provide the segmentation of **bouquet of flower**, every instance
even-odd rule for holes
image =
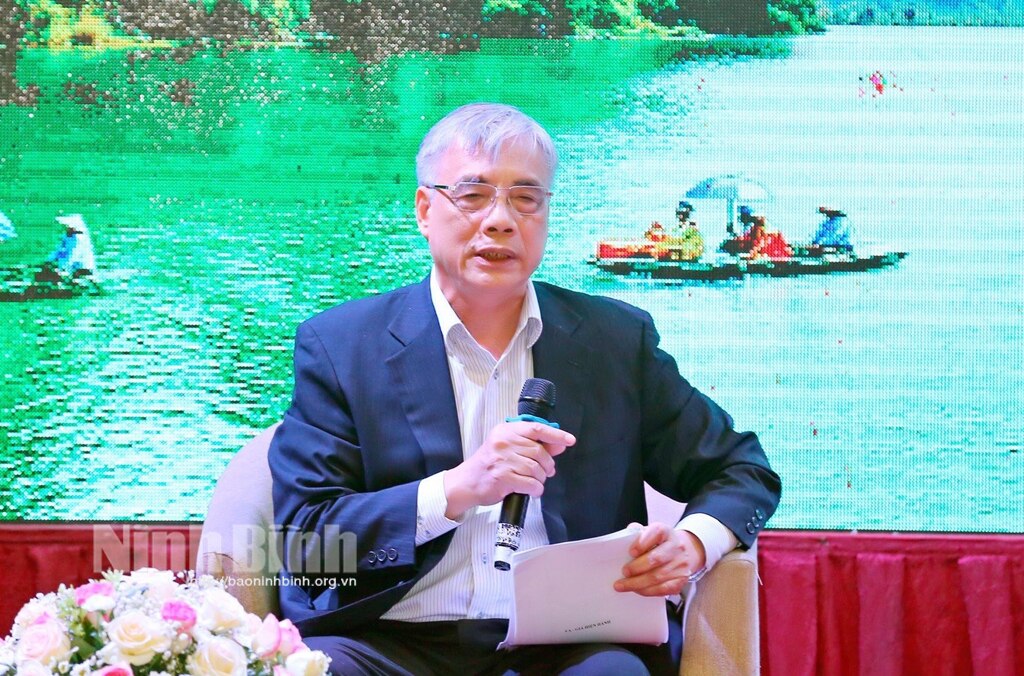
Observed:
[[[305,646],[296,628],[287,620],[279,621],[272,614],[263,619],[247,612],[216,578],[183,576],[180,584],[172,572],[144,568],[127,575],[114,571],[77,588],[61,586],[57,592],[37,595],[19,611],[9,636],[0,645],[0,676],[19,675],[70,674],[74,676],[131,676],[139,674],[194,674],[204,676],[322,676],[327,672],[328,656]]]

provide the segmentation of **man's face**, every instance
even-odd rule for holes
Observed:
[[[440,191],[420,186],[416,195],[416,213],[419,229],[427,240],[438,273],[441,290],[454,308],[479,300],[517,300],[525,293],[527,281],[541,261],[547,236],[548,204],[534,215],[518,214],[508,203],[506,191],[500,191],[493,207],[469,214],[460,210]],[[548,188],[552,177],[540,150],[527,151],[513,146],[505,146],[496,162],[485,156],[474,156],[457,147],[450,148],[436,161],[432,181],[438,184],[451,185],[461,182],[481,182],[504,188],[516,185],[533,185]]]

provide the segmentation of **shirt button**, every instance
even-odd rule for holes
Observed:
[[[483,564],[486,564],[488,560],[487,554],[485,553],[484,553],[480,555],[480,559]]]

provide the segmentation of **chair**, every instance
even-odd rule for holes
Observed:
[[[267,542],[267,534],[273,532],[273,512],[267,450],[277,425],[265,430],[245,445],[232,460],[217,482],[203,526],[196,566],[196,574],[209,574],[224,580],[230,593],[249,611],[262,617],[267,613],[279,614],[277,588],[273,581],[281,565],[273,546]],[[680,674],[684,676],[713,676],[758,674],[760,667],[756,548],[728,553],[702,580],[688,599],[685,621],[685,640]],[[647,488],[648,509],[651,520],[676,523],[685,506]]]
[[[273,530],[272,480],[267,459],[268,447],[278,425],[269,427],[247,443],[232,459],[218,480],[208,508],[202,530],[195,568],[197,575],[208,574],[223,580],[229,592],[238,599],[246,610],[262,617],[269,613],[281,616],[275,579],[282,566],[274,548],[267,546],[268,536]],[[258,555],[273,552],[275,556],[253,555],[254,549]]]

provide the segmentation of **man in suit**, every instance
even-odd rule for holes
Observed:
[[[429,278],[418,284],[338,306],[300,325],[296,338],[294,399],[270,447],[276,521],[308,546],[308,557],[320,556],[345,533],[356,548],[355,586],[337,585],[301,572],[308,558],[291,560],[281,588],[282,609],[313,646],[330,654],[337,674],[513,673],[646,674],[674,671],[681,642],[677,629],[663,647],[587,644],[494,651],[507,626],[511,576],[493,566],[494,535],[502,498],[513,492],[531,496],[521,544],[524,548],[606,534],[646,520],[644,482],[689,506],[678,526],[650,525],[638,535],[617,590],[655,596],[676,594],[735,546],[749,547],[777,505],[780,484],[754,434],[736,432],[728,415],[681,377],[673,359],[657,347],[659,337],[648,314],[624,303],[574,292],[531,280],[545,247],[552,184],[557,158],[551,138],[536,122],[513,107],[473,103],[451,112],[427,133],[417,157],[416,220],[435,262]],[[562,429],[531,422],[509,422],[523,381],[531,376],[549,380],[557,386],[555,417]]]

